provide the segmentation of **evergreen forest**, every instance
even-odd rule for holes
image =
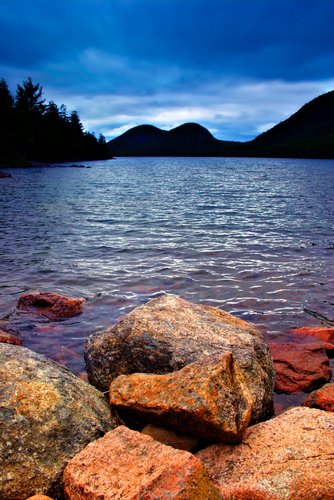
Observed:
[[[93,133],[85,131],[77,111],[68,112],[65,105],[58,106],[53,100],[47,103],[43,97],[43,87],[39,84],[34,84],[30,77],[17,86],[15,95],[12,94],[5,79],[0,79],[0,164],[16,166],[25,165],[31,162],[60,162],[104,159],[110,157],[103,134],[97,138]]]

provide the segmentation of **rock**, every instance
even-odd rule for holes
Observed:
[[[334,383],[330,383],[323,386],[323,387],[311,393],[302,404],[302,406],[321,409],[327,411],[334,412]]]
[[[11,178],[11,174],[7,172],[0,171],[0,178]]]
[[[8,500],[22,500],[38,492],[58,498],[62,489],[61,479],[63,470],[67,462],[90,442],[116,426],[116,422],[111,416],[110,409],[102,394],[93,387],[78,378],[66,369],[43,356],[33,352],[26,348],[8,344],[0,344],[0,464],[0,498]]]
[[[299,335],[308,336],[314,337],[320,340],[321,340],[334,343],[334,326],[333,328],[323,327],[300,327],[298,328],[292,328],[290,331],[291,333]]]
[[[54,500],[48,496],[46,496],[42,494],[37,494],[32,496],[25,500]]]
[[[334,431],[334,414],[314,409],[298,407],[287,411],[274,419],[250,427],[246,430],[242,444],[237,446],[217,444],[200,451],[195,455],[202,461],[211,478],[219,483],[223,499],[302,500],[333,499],[334,487]]]
[[[197,439],[188,435],[179,434],[171,430],[160,427],[151,424],[147,424],[142,431],[142,433],[151,437],[155,440],[161,443],[172,447],[181,450],[188,451],[192,451],[197,448],[199,443]]]
[[[274,382],[274,372],[271,357],[260,333],[247,323],[218,309],[208,306],[193,304],[173,295],[166,295],[152,300],[143,306],[136,308],[122,319],[116,326],[89,337],[85,347],[86,369],[90,382],[102,391],[107,391],[111,383],[118,375],[136,373],[150,373],[163,374],[176,371],[206,355],[224,352],[232,352],[235,360],[243,374],[254,399],[254,404],[251,422],[255,422],[271,415],[273,411],[272,397]]]
[[[289,341],[284,343],[272,343],[269,345],[273,360],[276,373],[276,380],[275,391],[279,393],[292,393],[302,391],[309,391],[326,383],[331,379],[331,370],[329,366],[329,360],[324,349],[323,345],[315,343],[303,344],[296,344]]]
[[[150,437],[121,426],[111,432],[108,432],[104,437],[90,444],[70,461],[64,472],[64,490],[66,498],[73,499],[88,498],[92,500],[115,498],[134,499],[216,499],[220,498],[217,488],[209,479],[201,461],[186,451],[177,450],[156,441]]]
[[[223,353],[206,357],[197,362],[186,366],[179,371],[164,375],[144,374],[121,375],[111,383],[109,394],[109,401],[111,406],[117,410],[125,421],[127,413],[131,418],[144,419],[149,422],[167,427],[179,432],[214,441],[239,442],[242,438],[243,433],[250,421],[254,401],[243,375],[231,353]]]
[[[44,316],[53,321],[75,316],[82,312],[82,305],[85,299],[69,298],[57,294],[46,292],[31,292],[20,296],[18,303],[18,309],[32,312],[36,314]]]
[[[0,329],[0,343],[4,343],[18,345],[22,345],[22,341],[19,338],[12,334],[8,332],[4,331]]]

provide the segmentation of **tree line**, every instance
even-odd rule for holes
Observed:
[[[109,157],[106,142],[104,137],[101,133],[98,138],[93,133],[85,131],[77,111],[68,112],[64,103],[59,108],[53,100],[47,103],[43,97],[43,87],[39,84],[34,84],[30,78],[17,85],[15,97],[10,91],[7,82],[3,77],[0,81],[0,160],[2,164],[20,165],[29,161],[48,162],[75,161],[104,159]]]

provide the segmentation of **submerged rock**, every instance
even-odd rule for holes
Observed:
[[[210,481],[201,461],[186,451],[177,450],[162,444],[145,435],[121,426],[89,445],[71,460],[64,471],[64,489],[66,497],[70,499],[81,499],[88,498],[92,500],[117,498],[132,499],[216,499],[220,498],[217,487]]]
[[[85,347],[86,368],[90,382],[103,391],[108,391],[111,382],[120,374],[147,373],[164,374],[179,370],[188,364],[198,361],[202,356],[219,353],[232,353],[235,361],[243,375],[254,399],[251,421],[256,422],[271,415],[273,411],[272,399],[274,382],[274,372],[270,354],[259,332],[249,324],[218,309],[208,306],[193,304],[173,295],[166,295],[152,300],[143,306],[136,308],[122,319],[116,326],[89,337]]]
[[[0,330],[0,343],[4,343],[18,345],[22,345],[22,341],[17,337],[11,333],[5,331],[1,329]]]
[[[82,306],[84,302],[84,298],[70,298],[60,295],[48,292],[31,292],[20,296],[18,303],[18,309],[32,312],[36,314],[44,316],[53,321],[75,316],[82,312]]]
[[[110,405],[118,411],[122,410],[121,417],[126,420],[127,413],[132,417],[145,419],[151,423],[165,426],[182,433],[187,433],[196,437],[214,441],[239,442],[250,421],[254,401],[243,375],[231,353],[224,353],[220,355],[206,357],[197,362],[186,366],[179,371],[163,375],[144,374],[122,375],[113,381],[110,387],[109,398]]]
[[[79,379],[63,367],[41,355],[22,347],[6,344],[0,344],[0,464],[0,498],[8,500],[22,500],[36,493],[43,493],[56,498],[61,497],[62,485],[62,473],[65,466],[70,459],[90,442],[100,437],[110,430],[116,427],[116,422],[111,416],[110,409],[102,394],[93,387]]]
[[[312,392],[306,399],[302,404],[302,406],[306,406],[308,407],[322,409],[322,410],[334,412],[334,383],[326,384],[321,388]]]
[[[329,360],[323,345],[318,343],[298,344],[289,342],[283,343],[271,343],[269,347],[272,355],[276,372],[276,380],[275,391],[281,393],[292,393],[302,391],[309,391],[330,381],[332,372],[329,366]]]
[[[298,500],[332,499],[334,491],[334,477],[333,473],[334,463],[334,414],[314,409],[298,407],[294,408],[271,420],[250,427],[246,430],[242,444],[236,446],[217,444],[200,451],[196,455],[203,463],[211,478],[219,484],[223,499]]]

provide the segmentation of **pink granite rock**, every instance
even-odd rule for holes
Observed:
[[[82,499],[99,500],[112,498],[137,499],[219,499],[220,495],[217,487],[209,478],[203,466],[202,462],[188,452],[175,449],[157,442],[150,437],[121,426],[86,447],[68,463],[63,475],[65,495],[67,499]]]
[[[275,388],[276,392],[287,393],[292,393],[302,391],[308,391],[320,386],[330,381],[332,372],[329,366],[329,360],[323,345],[317,343],[297,344],[289,342],[283,343],[273,343],[269,344],[270,351],[272,355],[276,374],[276,381]]]
[[[315,409],[299,407],[287,411],[274,419],[250,427],[246,430],[242,444],[236,446],[220,444],[215,444],[195,454],[203,463],[211,478],[219,483],[222,496],[224,500],[236,499],[291,500],[332,500],[334,496],[334,414]]]
[[[302,404],[302,406],[305,406],[313,408],[318,408],[323,410],[328,411],[334,412],[334,383],[330,383],[325,385],[321,388],[312,392]]]
[[[326,327],[300,327],[296,328],[292,328],[290,331],[291,333],[304,336],[310,336],[318,339],[321,340],[334,343],[334,327],[330,328]]]
[[[247,381],[231,353],[224,353],[215,355],[207,356],[196,362],[188,365],[178,371],[166,375],[144,374],[121,375],[111,383],[109,394],[109,401],[112,408],[121,413],[121,417],[127,422],[126,416],[142,419],[153,424],[165,426],[179,432],[214,441],[239,442],[245,429],[249,424],[255,399],[252,395]]]
[[[217,308],[192,303],[173,295],[166,295],[151,300],[144,305],[135,309],[125,316],[117,325],[89,337],[85,346],[86,368],[90,382],[102,391],[108,391],[111,383],[117,376],[136,373],[164,374],[176,371],[191,363],[199,361],[203,356],[228,352],[233,354],[234,359],[242,373],[254,398],[254,403],[251,418],[251,424],[272,416],[273,407],[274,370],[270,354],[260,332],[248,323]]]

